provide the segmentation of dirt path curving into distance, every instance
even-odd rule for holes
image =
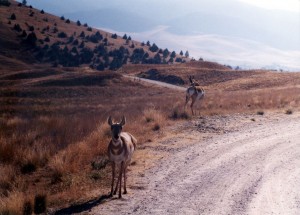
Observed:
[[[157,162],[155,167],[149,169],[141,176],[135,172],[135,167],[130,167],[131,170],[129,176],[136,179],[129,182],[129,194],[122,199],[110,199],[99,205],[88,212],[90,214],[248,214],[252,215],[261,214],[300,214],[300,115],[295,113],[293,115],[275,114],[270,113],[269,116],[246,116],[230,117],[222,119],[214,119],[210,122],[203,118],[193,119],[190,123],[185,122],[175,126],[172,137],[161,140],[161,149],[172,153]],[[217,131],[205,137],[201,135],[206,131]]]

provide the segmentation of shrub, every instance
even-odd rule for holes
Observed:
[[[37,214],[45,213],[46,211],[46,206],[47,202],[46,199],[46,195],[44,195],[38,194],[40,195],[36,195],[34,201],[34,213]]]
[[[287,109],[285,113],[289,115],[293,114],[293,111],[290,109],[288,109],[288,111]]]
[[[26,38],[27,36],[27,34],[25,30],[23,30],[21,36],[20,34],[21,37]]]
[[[264,111],[257,111],[257,115],[264,115]]]
[[[5,6],[9,7],[11,3],[7,0],[0,0],[0,4],[1,6]]]
[[[30,31],[34,31],[34,26],[29,26],[28,29]]]
[[[155,124],[152,130],[155,131],[161,130],[160,129],[160,125],[159,124]]]
[[[177,58],[176,57],[175,62],[181,63],[182,61],[182,59],[181,58]]]
[[[181,119],[189,119],[191,118],[189,114],[185,111],[184,112],[180,112],[178,107],[174,107],[170,116],[170,118],[174,120]]]
[[[43,40],[46,42],[50,42],[50,38],[48,36]]]
[[[35,33],[33,32],[32,32],[29,34],[28,35],[25,41],[27,44],[34,46],[36,44],[37,38]]]
[[[23,215],[31,215],[33,213],[32,206],[31,202],[27,200],[27,201],[24,202],[23,207]]]
[[[28,162],[24,164],[21,166],[21,173],[24,174],[28,174],[33,172],[36,171],[36,167],[35,164],[32,163],[32,162]]]
[[[61,38],[66,38],[67,36],[68,35],[64,32],[60,32],[59,34],[58,32],[58,37]]]
[[[11,14],[10,19],[12,20],[16,20],[16,16],[13,12],[13,14]]]
[[[15,24],[13,28],[13,30],[18,31],[16,32],[21,32],[22,30],[22,29],[19,24]]]

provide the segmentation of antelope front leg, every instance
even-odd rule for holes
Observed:
[[[192,115],[194,115],[193,107],[194,103],[194,101],[193,100],[191,104],[190,108],[191,106]]]
[[[115,164],[116,163],[112,162],[112,176],[111,191],[110,195],[112,198],[113,194],[113,190],[115,177]]]
[[[127,167],[125,164],[124,169],[124,190],[123,194],[127,194],[126,183],[126,175]]]
[[[184,112],[186,110],[186,106],[190,98],[189,96],[186,96],[186,99],[184,107]]]
[[[124,167],[124,160],[121,164],[120,174],[119,178],[120,176],[120,181],[119,194],[119,198],[122,198],[121,189],[122,185],[121,187],[122,183],[122,174]]]

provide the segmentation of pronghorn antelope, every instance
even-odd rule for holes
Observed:
[[[112,138],[108,146],[108,155],[109,159],[112,163],[112,174],[111,191],[110,195],[116,194],[119,186],[119,198],[122,198],[121,192],[122,178],[122,174],[124,174],[124,194],[128,193],[127,192],[126,187],[126,174],[127,166],[131,163],[131,158],[136,147],[137,141],[130,133],[126,132],[122,132],[122,128],[126,122],[124,115],[120,123],[113,123],[110,115],[107,122],[111,127],[111,132]],[[113,190],[114,186],[116,165],[119,166],[119,174],[115,190]]]
[[[191,107],[192,114],[194,115],[193,107],[194,103],[198,100],[200,100],[204,98],[205,92],[203,88],[199,86],[201,85],[193,79],[195,78],[191,76],[189,76],[190,86],[186,91],[186,99],[184,109],[185,109],[188,102],[189,102],[190,98],[192,98]]]

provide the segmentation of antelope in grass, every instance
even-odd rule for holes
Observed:
[[[111,116],[108,117],[108,123],[111,127],[111,133],[112,137],[110,142],[108,146],[108,155],[109,159],[112,163],[112,175],[111,190],[110,197],[117,193],[118,187],[119,185],[119,198],[123,197],[121,193],[122,177],[122,173],[124,176],[124,194],[128,193],[127,192],[126,187],[126,176],[127,166],[130,164],[133,153],[136,147],[137,141],[130,133],[126,132],[122,132],[122,129],[126,122],[124,115],[120,123],[113,123]],[[116,166],[119,166],[119,174],[116,185],[115,190],[113,190],[114,186],[115,176],[115,172]]]
[[[193,79],[195,78],[191,76],[189,76],[190,86],[186,91],[186,99],[184,109],[185,109],[188,102],[189,102],[190,98],[192,98],[191,107],[192,114],[194,115],[193,107],[194,103],[198,100],[200,100],[204,98],[205,92],[203,88],[199,86],[201,85]]]

